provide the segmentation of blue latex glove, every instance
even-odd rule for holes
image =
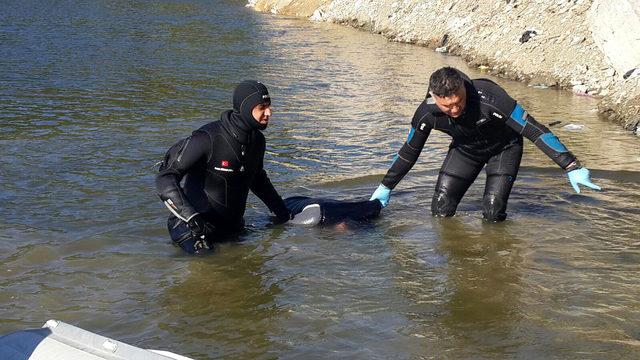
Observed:
[[[580,189],[578,185],[579,184],[583,185],[596,190],[601,190],[601,187],[598,186],[591,182],[590,177],[590,172],[586,167],[582,167],[568,172],[567,175],[572,186],[576,192],[576,193],[580,193]]]
[[[387,206],[389,202],[390,194],[391,190],[381,183],[379,186],[372,195],[370,199],[370,201],[375,200],[379,200],[382,205],[383,208]]]

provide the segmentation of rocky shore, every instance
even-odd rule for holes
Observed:
[[[383,35],[392,41],[415,43],[463,57],[472,66],[476,66],[496,75],[526,82],[532,85],[567,89],[581,95],[592,96],[599,98],[599,111],[602,117],[618,124],[640,136],[640,0],[509,0],[482,2],[473,0],[250,0],[248,5],[260,11],[344,24]]]

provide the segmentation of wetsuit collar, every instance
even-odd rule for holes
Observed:
[[[252,133],[255,130],[247,124],[242,118],[240,114],[232,110],[228,110],[223,112],[220,119],[224,129],[235,139],[242,144],[248,144],[250,141]]]

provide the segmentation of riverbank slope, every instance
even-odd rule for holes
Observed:
[[[533,1],[513,0],[486,2],[470,0],[250,0],[248,4],[257,10],[292,16],[307,17],[315,21],[327,21],[348,25],[383,35],[392,41],[415,43],[463,57],[472,66],[477,66],[495,75],[526,82],[532,85],[568,89],[580,95],[594,96],[599,99],[599,112],[603,118],[615,122],[640,135],[640,35],[640,1],[614,0],[537,0]]]

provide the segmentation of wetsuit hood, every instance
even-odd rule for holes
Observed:
[[[263,130],[267,127],[255,120],[252,114],[252,111],[255,106],[264,103],[269,103],[271,102],[269,93],[265,85],[255,80],[245,80],[236,87],[233,94],[233,112],[231,116],[234,121],[239,123],[237,125],[245,131],[249,132],[253,130]]]

